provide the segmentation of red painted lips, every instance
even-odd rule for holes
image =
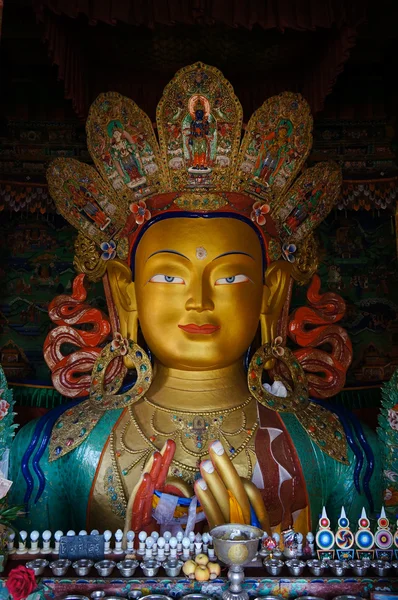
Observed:
[[[190,324],[186,325],[178,325],[179,328],[188,333],[195,334],[211,334],[220,329],[220,326],[217,326],[209,324],[199,325],[193,324]]]

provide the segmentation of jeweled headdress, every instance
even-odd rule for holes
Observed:
[[[126,261],[135,238],[144,224],[158,215],[173,211],[194,212],[232,212],[253,220],[263,236],[269,261],[282,257],[292,262],[299,256],[303,242],[326,216],[336,201],[341,186],[341,172],[335,163],[321,163],[302,172],[312,144],[312,119],[308,104],[300,95],[287,92],[269,99],[250,117],[242,141],[242,109],[231,85],[218,70],[199,62],[180,70],[166,88],[157,108],[157,140],[150,119],[133,101],[113,92],[100,95],[91,107],[86,127],[89,150],[97,169],[72,159],[56,159],[48,170],[49,189],[59,211],[79,232],[75,266],[96,280],[106,271],[106,260],[116,257]]]

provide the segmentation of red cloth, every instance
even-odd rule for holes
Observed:
[[[355,44],[357,27],[364,20],[363,3],[356,1],[348,3],[344,0],[276,0],[272,1],[256,0],[133,0],[32,0],[36,12],[44,27],[44,37],[48,44],[49,54],[54,64],[58,65],[58,78],[64,81],[65,97],[72,100],[73,106],[79,117],[86,118],[90,103],[98,92],[113,89],[130,96],[153,117],[155,106],[162,92],[162,73],[143,84],[139,75],[134,76],[134,68],[127,73],[117,68],[118,59],[115,55],[115,68],[86,64],[84,22],[71,20],[84,15],[91,26],[99,22],[115,25],[119,22],[155,29],[157,25],[170,26],[170,37],[174,36],[172,26],[176,24],[190,26],[219,24],[229,27],[251,29],[256,25],[268,30],[293,30],[313,33],[307,48],[308,57],[302,64],[282,65],[282,69],[274,68],[269,76],[244,83],[242,91],[235,82],[237,94],[247,97],[241,100],[246,111],[245,118],[268,97],[287,89],[301,92],[308,101],[314,113],[322,110],[325,98],[330,92],[338,75],[343,69],[351,47]],[[106,45],[106,37],[102,29],[102,40]]]

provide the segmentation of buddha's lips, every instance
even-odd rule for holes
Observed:
[[[190,324],[186,325],[178,325],[179,328],[188,333],[199,334],[211,334],[220,329],[220,326],[217,326],[209,324],[199,325],[193,324]]]

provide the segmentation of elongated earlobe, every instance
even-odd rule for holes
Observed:
[[[277,327],[288,292],[292,266],[289,262],[283,260],[272,263],[267,269],[265,276],[265,283],[263,289],[263,298],[260,318],[261,330],[261,340],[262,344],[274,341],[277,334]]]
[[[135,290],[134,282],[132,282],[132,277],[130,268],[125,264],[116,260],[111,260],[107,268],[107,271],[114,305],[118,316],[120,333],[125,338],[137,342],[138,332],[138,317]],[[124,363],[127,368],[133,368],[127,356]]]

